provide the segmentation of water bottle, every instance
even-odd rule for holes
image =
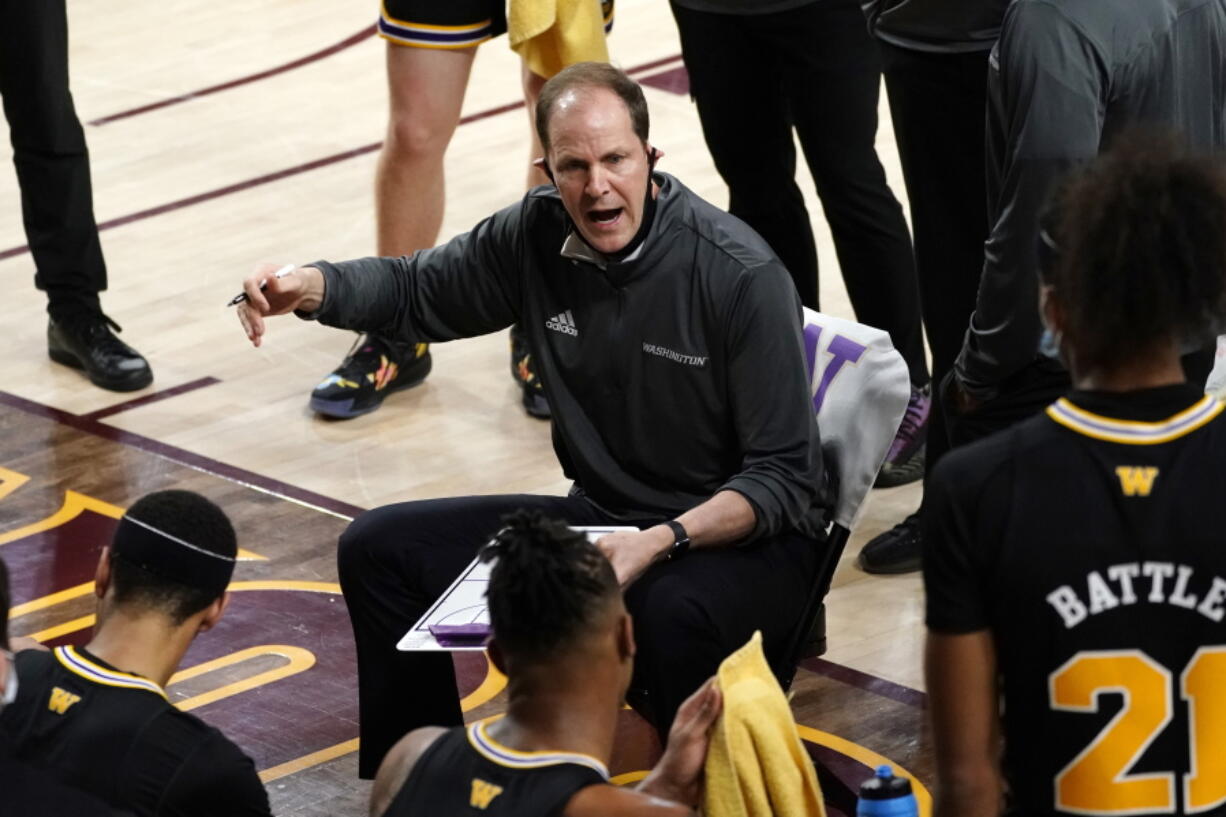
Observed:
[[[889,765],[881,765],[876,770],[876,775],[861,784],[856,813],[858,817],[918,817],[918,804],[912,792],[910,779],[894,776],[892,769]]]

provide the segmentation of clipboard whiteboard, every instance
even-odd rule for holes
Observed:
[[[481,564],[475,557],[442,595],[398,642],[395,648],[400,651],[451,652],[484,650],[484,646],[441,646],[429,630],[430,625],[441,624],[453,625],[477,623],[489,624],[489,617],[485,596],[492,563]],[[592,542],[609,533],[621,531],[638,531],[636,527],[614,526],[574,526],[572,530],[583,531]]]

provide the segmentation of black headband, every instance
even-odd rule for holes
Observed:
[[[228,585],[233,572],[236,558],[199,547],[126,515],[120,521],[113,538],[112,549],[113,554],[156,575],[188,586],[220,595]]]

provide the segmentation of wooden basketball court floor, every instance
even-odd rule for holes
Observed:
[[[319,420],[306,410],[306,392],[341,359],[353,336],[290,319],[277,320],[260,351],[250,348],[224,304],[253,263],[353,258],[373,252],[373,173],[385,121],[384,43],[373,35],[374,5],[308,0],[206,4],[131,0],[121,6],[69,2],[73,92],[91,150],[96,213],[112,281],[102,303],[155,368],[154,385],[129,396],[101,391],[46,357],[44,296],[33,289],[14,173],[0,170],[0,276],[5,286],[4,353],[0,360],[0,553],[14,573],[13,633],[34,635],[49,644],[84,642],[90,629],[92,564],[123,508],[148,491],[176,486],[199,491],[223,505],[234,519],[247,556],[235,575],[236,597],[222,626],[196,643],[170,689],[175,700],[225,730],[257,761],[278,815],[363,814],[368,785],[356,780],[356,703],[351,634],[336,584],[333,546],[347,519],[362,509],[397,500],[472,493],[565,491],[546,424],[525,416],[508,373],[506,333],[433,347],[435,369],[424,385],[394,396],[374,415],[345,422]],[[916,487],[874,492],[828,597],[830,652],[802,665],[792,704],[833,810],[850,813],[853,785],[885,758],[931,784],[931,753],[922,729],[922,596],[918,576],[869,577],[853,565],[860,546],[918,504]],[[454,235],[520,195],[527,152],[516,59],[502,38],[482,46],[447,162],[448,206],[442,236]],[[675,26],[663,1],[620,0],[610,46],[613,60],[645,84],[652,116],[652,141],[667,154],[660,166],[721,207],[727,194],[711,164],[686,87]],[[468,717],[501,711],[501,678],[478,656],[457,661]],[[804,168],[799,173],[818,234],[824,310],[851,316],[821,211]],[[649,766],[659,748],[641,721],[626,711],[612,772],[627,779]],[[900,200],[903,190],[884,101],[878,148]],[[7,139],[0,158],[10,168]]]

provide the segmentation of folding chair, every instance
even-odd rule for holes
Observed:
[[[907,366],[886,331],[805,309],[803,327],[807,366],[822,445],[824,465],[831,473],[838,492],[825,552],[790,647],[774,670],[785,691],[791,686],[799,660],[825,653],[825,596],[851,532],[860,517],[867,496],[903,418],[911,392]]]

